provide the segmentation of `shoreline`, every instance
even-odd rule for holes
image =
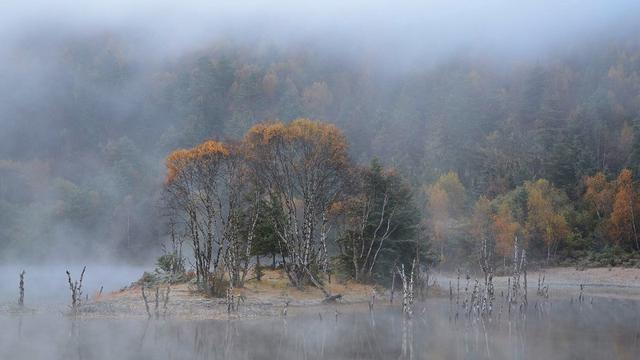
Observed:
[[[342,298],[337,302],[328,304],[322,303],[325,297],[320,290],[310,286],[301,291],[289,285],[284,275],[276,270],[266,273],[261,282],[255,280],[247,281],[244,287],[234,290],[234,302],[238,310],[229,311],[226,298],[211,298],[203,296],[191,283],[171,284],[168,302],[165,309],[161,296],[158,306],[158,317],[189,321],[206,320],[238,320],[282,317],[285,309],[289,316],[318,313],[328,316],[341,310],[368,311],[368,305],[374,293],[376,306],[398,306],[400,293],[396,292],[397,302],[389,305],[389,290],[350,282],[342,283],[337,281],[327,284],[332,294],[341,294]],[[577,297],[580,291],[580,284],[584,285],[584,295],[593,298],[640,301],[640,269],[624,268],[593,268],[582,270],[566,267],[556,267],[528,273],[528,289],[530,296],[535,297],[539,278],[543,276],[552,298],[568,299]],[[126,288],[99,296],[93,296],[80,309],[79,319],[149,319],[139,285],[134,284]],[[43,305],[35,307],[26,306],[23,311],[13,304],[0,304],[0,315],[59,314],[66,317],[70,307],[63,305]],[[431,275],[436,287],[430,290],[429,298],[434,300],[447,296],[450,280],[455,289],[457,278],[454,272],[436,272]],[[506,289],[508,276],[496,276],[493,284],[497,290]],[[148,296],[152,318],[156,318],[155,301],[155,291],[150,289]],[[167,284],[159,284],[160,293],[166,292]],[[460,281],[461,288],[467,283],[466,277],[462,275]],[[468,281],[471,285],[479,277],[471,276]]]

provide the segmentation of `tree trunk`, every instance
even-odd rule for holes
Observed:
[[[260,268],[260,256],[258,255],[256,255],[256,277],[258,281],[261,281],[262,274],[262,270]]]
[[[547,267],[549,264],[551,251],[551,247],[549,244],[547,247],[547,256],[546,263]]]

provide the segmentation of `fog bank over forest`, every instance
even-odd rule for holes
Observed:
[[[478,1],[408,1],[398,4],[392,1],[307,2],[283,1],[251,1],[239,3],[232,1],[189,1],[179,4],[167,1],[96,1],[79,6],[73,1],[59,1],[54,7],[47,1],[10,2],[2,5],[2,36],[11,45],[31,36],[46,39],[45,35],[83,37],[102,32],[119,33],[136,41],[135,46],[145,50],[140,55],[168,54],[181,57],[186,52],[210,46],[211,41],[220,39],[262,41],[285,46],[302,42],[307,45],[322,44],[342,57],[348,54],[362,57],[361,50],[374,57],[373,62],[380,59],[420,64],[434,62],[469,47],[482,53],[511,57],[526,56],[541,57],[550,49],[579,46],[583,43],[619,35],[635,22],[640,6],[632,0],[602,1],[536,1],[512,2],[502,0]]]
[[[612,177],[623,168],[639,169],[640,149],[636,155],[640,109],[640,4],[636,1],[444,1],[412,2],[370,1],[334,2],[252,1],[242,5],[232,1],[159,2],[118,0],[79,5],[70,1],[13,1],[0,4],[0,261],[149,260],[159,254],[165,231],[159,199],[165,174],[163,159],[174,148],[191,147],[208,138],[240,138],[252,124],[270,119],[291,120],[301,116],[334,123],[348,136],[352,158],[363,165],[378,157],[386,166],[398,168],[416,190],[418,206],[423,200],[419,190],[448,171],[456,171],[470,195],[468,207],[481,195],[497,196],[519,186],[523,181],[545,177],[574,200],[580,197],[580,178],[600,170]]]

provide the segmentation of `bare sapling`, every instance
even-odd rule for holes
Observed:
[[[66,272],[68,280],[69,287],[71,292],[71,308],[74,315],[77,314],[78,310],[81,305],[82,299],[82,288],[83,278],[86,270],[86,266],[84,266],[80,276],[79,280],[74,282],[72,279],[71,274],[68,270]]]
[[[19,294],[18,305],[21,307],[25,306],[24,305],[24,279],[25,271],[23,270],[20,274],[19,279],[20,277],[19,284]]]

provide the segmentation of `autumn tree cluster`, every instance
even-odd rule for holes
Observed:
[[[608,244],[620,247],[627,250],[640,251],[640,245],[638,237],[638,226],[640,207],[640,189],[637,181],[635,181],[631,170],[623,169],[616,178],[608,180],[603,173],[599,172],[592,176],[586,177],[584,181],[585,190],[584,195],[584,206],[586,213],[585,229],[606,240]]]
[[[332,271],[336,246],[340,249],[337,262],[348,257],[349,276],[371,279],[392,256],[397,263],[413,258],[416,250],[413,226],[408,217],[416,217],[409,190],[396,172],[384,170],[377,162],[369,169],[362,169],[352,165],[347,152],[347,140],[334,125],[305,119],[298,119],[288,124],[280,122],[261,123],[252,127],[240,142],[226,143],[208,140],[192,148],[173,151],[166,159],[165,203],[170,222],[176,230],[171,234],[187,240],[192,246],[196,279],[203,289],[215,294],[226,280],[232,286],[242,286],[248,273],[258,264],[260,255],[281,256],[283,267],[292,285],[301,288],[309,283],[322,288],[325,275]]]
[[[609,179],[601,172],[583,178],[577,190],[580,198],[573,200],[562,190],[545,179],[526,181],[512,190],[492,198],[482,195],[474,201],[465,201],[466,191],[456,174],[452,172],[444,174],[433,184],[425,187],[426,207],[424,212],[427,232],[430,239],[440,249],[440,262],[457,264],[461,261],[470,261],[476,263],[481,259],[490,258],[492,262],[505,264],[513,254],[515,242],[527,250],[532,259],[545,263],[583,256],[586,252],[615,247],[623,251],[639,251],[638,232],[638,213],[640,209],[640,188],[630,169],[623,169],[616,178]]]

